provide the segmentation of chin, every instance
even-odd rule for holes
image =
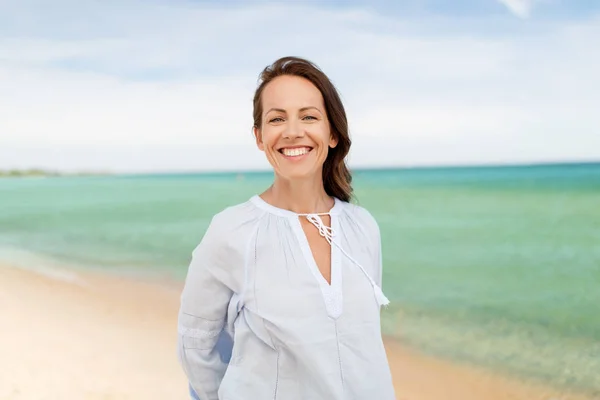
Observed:
[[[317,177],[321,178],[322,174],[320,168],[305,168],[300,167],[298,168],[287,168],[276,171],[277,175],[287,180],[304,180],[311,179]]]

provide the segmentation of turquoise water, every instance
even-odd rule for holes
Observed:
[[[510,374],[600,394],[600,163],[519,167],[487,167],[357,171],[354,178],[358,203],[368,208],[379,221],[383,238],[384,262],[384,290],[394,304],[383,313],[386,332],[431,353],[495,368]],[[0,257],[17,257],[23,250],[55,262],[121,272],[165,275],[179,279],[183,278],[192,248],[198,243],[212,215],[229,205],[241,202],[269,186],[272,175],[264,173],[200,175],[164,175],[0,180]]]

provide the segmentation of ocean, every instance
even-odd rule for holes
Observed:
[[[354,183],[357,202],[371,211],[381,225],[384,257],[384,291],[393,303],[383,313],[383,331],[427,353],[497,370],[507,374],[600,395],[600,163],[523,166],[355,170]],[[224,173],[220,174],[169,174],[81,177],[0,179],[0,258],[17,265],[49,269],[60,266],[108,271],[113,273],[183,280],[192,250],[200,240],[212,216],[224,208],[243,201],[270,186],[272,173]]]

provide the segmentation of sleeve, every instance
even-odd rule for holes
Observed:
[[[358,212],[357,216],[360,221],[359,225],[363,227],[364,231],[368,236],[368,251],[372,261],[372,266],[369,272],[374,288],[375,296],[380,306],[387,306],[390,302],[383,292],[382,287],[383,262],[381,233],[378,223],[371,213],[362,207],[357,207]]]
[[[223,347],[231,347],[231,342],[224,340],[225,333],[224,329],[229,303],[234,293],[235,279],[233,275],[233,264],[237,261],[227,243],[227,237],[221,226],[213,219],[201,242],[193,251],[182,295],[178,319],[178,358],[189,381],[190,387],[201,400],[217,400],[219,387],[228,365],[228,360],[224,359],[223,353],[228,351]]]
[[[372,216],[373,226],[374,248],[374,255],[375,259],[374,264],[377,268],[373,278],[376,284],[381,288],[382,286],[383,260],[381,234],[379,226],[375,219]]]

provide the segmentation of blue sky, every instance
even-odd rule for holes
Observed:
[[[332,1],[325,7],[318,2],[200,1],[122,1],[58,0],[53,2],[0,0],[0,169],[38,167],[65,170],[106,170],[127,172],[250,169],[268,168],[267,162],[255,146],[251,134],[251,102],[259,70],[280,56],[297,55],[311,59],[324,69],[338,87],[347,108],[353,142],[349,161],[352,166],[407,166],[600,160],[600,121],[597,110],[600,103],[600,4],[592,1],[526,0],[482,0]]]

